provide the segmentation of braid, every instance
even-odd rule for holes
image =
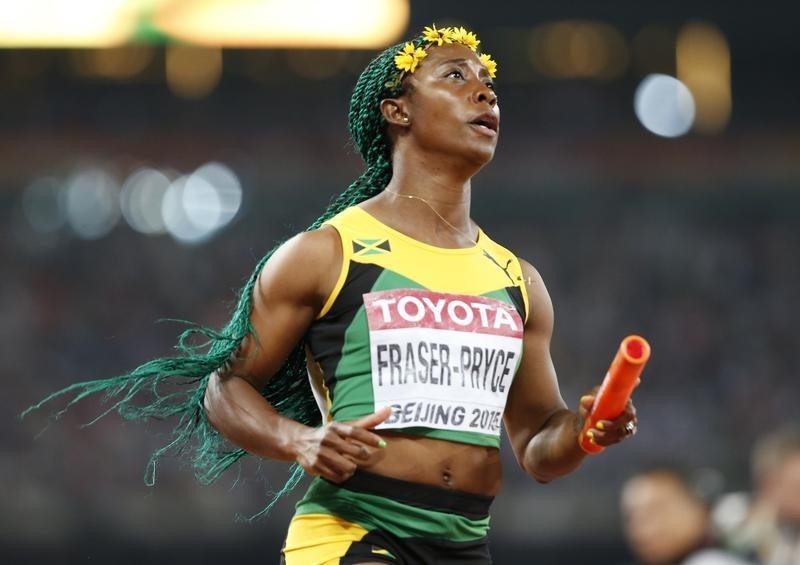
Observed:
[[[145,473],[145,481],[149,486],[155,483],[157,464],[161,457],[171,453],[183,455],[189,450],[196,478],[204,484],[213,482],[227,469],[248,453],[242,449],[230,446],[208,422],[203,406],[205,390],[210,374],[226,364],[236,353],[243,340],[255,331],[250,322],[253,289],[265,264],[277,249],[279,244],[261,259],[238,294],[238,300],[229,322],[219,331],[186,322],[189,328],[179,336],[176,348],[181,352],[181,356],[154,359],[123,375],[98,380],[79,382],[53,393],[24,411],[22,416],[59,397],[66,396],[70,402],[53,417],[58,418],[71,406],[87,396],[102,392],[105,400],[114,399],[114,403],[91,423],[113,411],[130,420],[177,417],[171,440],[152,454]],[[386,187],[392,177],[391,144],[386,134],[386,125],[380,110],[380,100],[401,94],[402,86],[395,80],[398,73],[393,61],[394,55],[402,44],[387,49],[368,64],[355,85],[351,99],[348,120],[350,134],[366,165],[364,172],[329,204],[325,212],[306,229],[312,231],[343,210],[376,195]],[[320,426],[321,417],[307,379],[304,345],[300,343],[261,392],[279,413],[310,426]],[[302,468],[294,464],[290,478],[265,509],[253,518],[265,514],[281,496],[291,490],[303,476]],[[199,345],[190,345],[190,338],[199,335],[206,339]]]
[[[399,46],[395,46],[386,50],[367,65],[355,85],[351,99],[348,120],[350,134],[366,165],[366,170],[343,192],[332,202],[326,210],[308,229],[316,229],[329,219],[346,208],[359,203],[377,194],[385,188],[392,176],[391,155],[391,146],[385,130],[385,122],[380,110],[380,101],[387,97],[399,94],[388,89],[386,83],[398,72],[393,63],[393,57]]]

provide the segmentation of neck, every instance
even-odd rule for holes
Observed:
[[[387,187],[387,197],[396,201],[391,204],[400,207],[416,217],[426,217],[430,213],[437,214],[465,234],[475,235],[470,220],[471,178],[480,167],[465,166],[463,162],[458,165],[439,155],[409,150],[400,143],[395,149],[393,157],[393,176]],[[401,198],[400,196],[415,196],[423,201],[434,210],[425,212],[425,204],[413,199]]]

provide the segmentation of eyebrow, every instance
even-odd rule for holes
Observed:
[[[469,60],[464,58],[457,58],[455,59],[450,59],[443,61],[437,65],[437,68],[446,65],[450,64],[465,65],[469,63]],[[489,75],[488,71],[485,66],[481,65],[481,69],[478,76]]]

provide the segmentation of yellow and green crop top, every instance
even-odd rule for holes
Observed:
[[[387,405],[394,407],[392,416],[377,428],[471,444],[499,447],[502,416],[511,383],[521,358],[523,329],[529,306],[519,262],[513,254],[480,232],[475,247],[448,250],[423,243],[387,226],[359,207],[350,207],[325,223],[336,229],[342,241],[343,265],[336,286],[308,333],[309,377],[325,420],[354,420]]]

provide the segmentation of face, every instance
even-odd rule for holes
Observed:
[[[779,520],[783,523],[795,526],[800,526],[800,452],[794,452],[784,460],[774,474],[772,489],[772,496]]]
[[[410,125],[406,134],[427,151],[465,158],[471,163],[481,166],[490,161],[494,154],[499,132],[499,109],[492,79],[476,54],[468,48],[461,45],[444,45],[429,47],[427,56],[415,72],[407,78],[408,84],[407,92],[401,97],[404,110],[408,116]]]
[[[706,535],[708,515],[705,506],[690,494],[680,480],[668,473],[653,473],[632,478],[624,487],[621,500],[624,529],[630,548],[643,563],[649,564],[670,563],[685,555],[702,543]]]

